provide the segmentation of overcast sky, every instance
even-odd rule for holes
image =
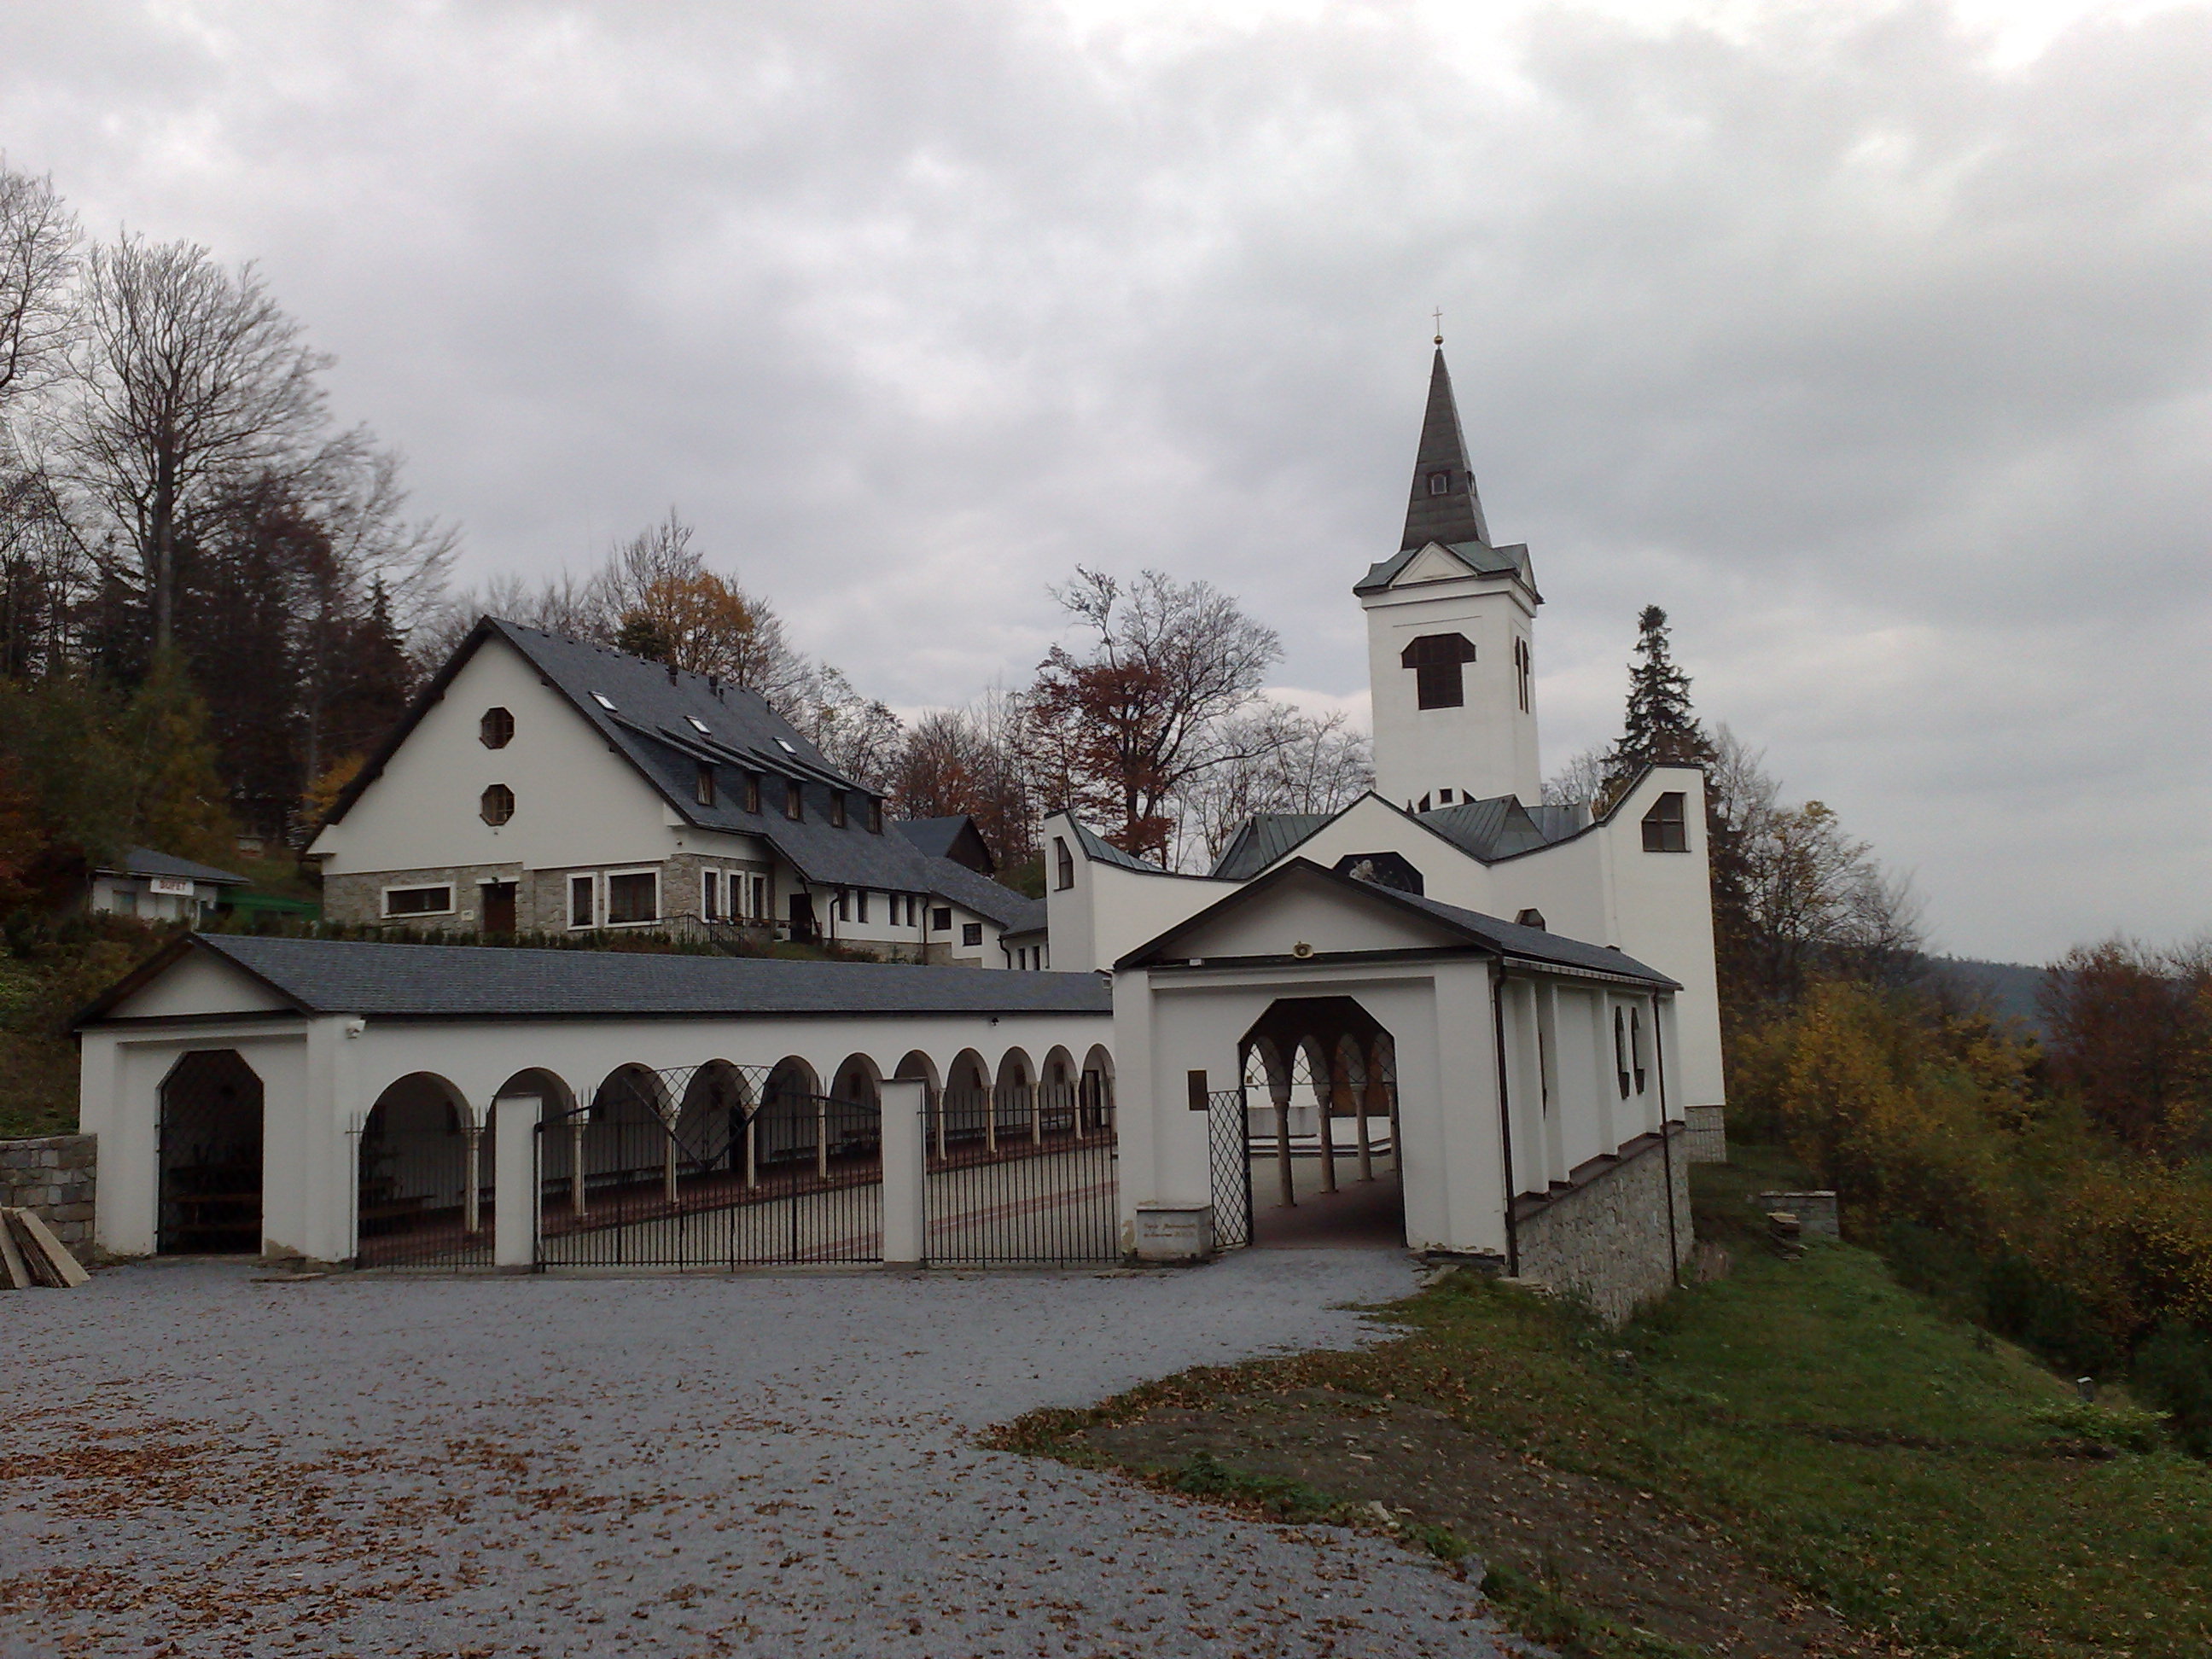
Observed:
[[[1024,679],[1057,627],[1047,587],[1078,563],[1211,579],[1282,633],[1281,688],[1364,709],[1364,629],[1350,581],[1397,546],[1437,305],[1494,535],[1530,544],[1545,595],[1537,661],[1547,766],[1615,732],[1636,611],[1663,604],[1701,711],[1761,747],[1794,797],[1821,797],[1919,885],[1939,949],[2032,961],[2118,928],[2168,940],[2212,927],[2208,726],[2212,429],[2212,8],[2080,3],[1499,6],[1048,3],[724,5],[12,3],[0,23],[0,149],[54,181],[97,233],[123,226],[260,260],[281,300],[337,355],[336,408],[407,453],[416,506],[464,528],[466,576],[580,567],[673,503],[715,556],[866,691],[908,710]]]

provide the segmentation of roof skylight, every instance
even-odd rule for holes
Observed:
[[[710,734],[710,729],[707,724],[695,716],[686,715],[687,721],[695,730],[702,734]]]
[[[794,745],[787,740],[779,736],[775,739],[776,743],[787,753],[796,756],[798,752]]]
[[[595,702],[604,708],[610,711],[616,711],[617,705],[605,694],[597,691],[593,691],[590,694]]]

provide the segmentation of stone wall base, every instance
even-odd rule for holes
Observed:
[[[1693,1242],[1683,1127],[1672,1130],[1673,1236],[1670,1246],[1668,1188],[1669,1150],[1656,1132],[1630,1143],[1613,1158],[1593,1160],[1547,1197],[1523,1196],[1515,1206],[1519,1277],[1581,1299],[1608,1324],[1620,1325],[1642,1304],[1663,1297],[1674,1285],[1680,1262],[1686,1261]]]
[[[1725,1127],[1725,1107],[1721,1105],[1692,1106],[1686,1110],[1687,1161],[1695,1164],[1711,1163],[1723,1164],[1729,1162]]]
[[[88,1133],[0,1141],[0,1207],[25,1208],[37,1212],[63,1243],[82,1255],[91,1245],[96,1176],[96,1137]]]

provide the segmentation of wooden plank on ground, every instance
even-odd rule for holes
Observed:
[[[34,1282],[27,1262],[15,1240],[12,1219],[15,1212],[12,1209],[0,1210],[0,1279],[4,1279],[4,1288],[24,1289],[33,1288]]]
[[[25,1231],[30,1234],[64,1286],[74,1288],[88,1281],[90,1275],[35,1212],[26,1209],[16,1212]]]

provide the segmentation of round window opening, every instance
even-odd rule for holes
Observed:
[[[502,784],[495,783],[487,787],[483,793],[480,801],[480,813],[484,822],[494,826],[503,824],[511,819],[514,812],[515,799],[511,788]]]
[[[493,707],[485,712],[480,720],[480,740],[485,747],[491,749],[503,748],[511,741],[514,732],[514,716],[504,707]]]

